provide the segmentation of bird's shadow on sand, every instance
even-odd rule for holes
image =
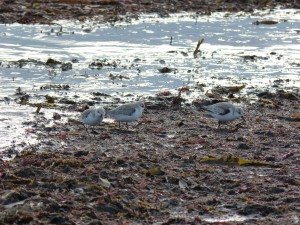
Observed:
[[[232,133],[236,132],[240,129],[242,128],[246,128],[247,127],[242,125],[246,125],[246,124],[243,120],[243,122],[238,123],[234,125],[223,124],[225,125],[222,125],[227,127],[210,127],[210,129],[217,133]]]
[[[109,129],[109,131],[119,134],[132,134],[137,133],[137,130],[133,130],[129,129],[128,130],[125,128],[118,128],[117,127]]]

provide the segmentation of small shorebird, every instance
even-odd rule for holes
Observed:
[[[96,108],[88,109],[82,112],[80,116],[80,119],[82,123],[87,125],[94,126],[98,125],[103,119],[105,115],[105,111],[104,108],[100,107]],[[88,132],[87,128],[84,126],[87,132]]]
[[[128,122],[130,122],[134,121],[138,119],[142,116],[143,110],[144,112],[145,107],[144,103],[140,101],[137,101],[139,102],[125,104],[118,107],[114,109],[107,112],[107,115],[114,119],[114,120],[119,122],[119,129],[120,127],[120,122],[126,122],[127,130],[128,128]]]
[[[242,109],[242,108],[234,106],[232,103],[226,102],[221,102],[211,105],[202,107],[205,111],[209,112],[211,116],[217,119],[218,119],[218,128],[220,127],[221,123],[225,123],[229,121],[233,121],[233,120],[241,118],[245,121],[244,117],[244,112]]]

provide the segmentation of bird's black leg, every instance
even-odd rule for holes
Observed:
[[[221,124],[221,121],[219,119],[218,124],[218,128],[216,129],[219,129]]]
[[[88,135],[89,137],[90,135],[87,128],[84,124],[82,124],[84,127]]]
[[[93,129],[95,128],[92,128],[92,131],[94,135],[96,134],[100,134],[98,132]]]
[[[126,125],[128,131],[128,122],[126,122]]]
[[[119,128],[120,130],[120,126],[121,122],[119,120]]]
[[[243,121],[235,125],[235,127],[234,131],[235,131],[242,127],[242,124],[246,123],[246,121],[244,117],[243,116],[241,117]]]
[[[92,128],[94,138],[96,138],[96,134],[98,134],[98,132],[97,132],[93,129]]]

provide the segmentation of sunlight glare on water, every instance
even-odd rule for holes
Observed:
[[[174,14],[167,18],[161,18],[155,14],[140,16],[139,20],[133,20],[129,23],[119,22],[113,25],[107,24],[98,24],[96,19],[83,23],[76,21],[57,21],[57,25],[26,25],[14,24],[8,25],[0,24],[0,69],[0,102],[1,106],[0,119],[1,136],[0,149],[10,145],[12,141],[23,141],[24,130],[20,124],[30,118],[35,109],[27,106],[19,106],[14,101],[17,97],[14,92],[19,86],[25,92],[33,96],[32,101],[41,102],[44,95],[63,96],[71,98],[75,95],[80,96],[76,99],[91,99],[91,92],[100,92],[118,97],[133,94],[134,96],[151,95],[167,90],[174,91],[181,86],[188,85],[192,87],[199,83],[207,84],[206,90],[219,84],[224,85],[245,84],[249,87],[266,87],[275,79],[290,79],[285,87],[293,89],[300,86],[299,78],[300,70],[300,37],[299,33],[300,13],[295,10],[278,10],[272,11],[257,11],[253,15],[242,13],[233,14],[217,13],[210,16],[199,16],[189,13]],[[65,71],[55,68],[53,73],[49,73],[50,68],[41,63],[29,63],[19,67],[14,61],[31,59],[45,63],[49,58],[64,62],[72,62],[72,69]],[[41,90],[40,87],[47,84],[68,84],[72,88],[68,91]],[[105,66],[100,69],[93,69],[88,66],[96,59],[104,60],[116,66]],[[205,42],[201,45],[202,55],[196,58],[192,55],[199,38],[204,38]],[[273,25],[255,25],[251,23],[258,20],[275,20],[280,23]],[[173,68],[173,72],[161,74],[158,70],[163,67]],[[190,95],[191,99],[203,95],[203,91],[198,91]],[[243,56],[256,56],[255,60],[244,61]],[[11,103],[7,104],[5,98],[11,99]],[[61,25],[63,33],[59,33]],[[246,88],[245,93],[251,90]],[[116,75],[116,79],[111,78]]]

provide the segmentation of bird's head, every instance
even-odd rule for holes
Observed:
[[[104,116],[105,112],[106,111],[102,108],[97,108],[96,111],[97,114],[100,115]]]
[[[244,113],[244,112],[242,108],[236,108],[236,113],[240,115],[240,116],[245,122]]]

